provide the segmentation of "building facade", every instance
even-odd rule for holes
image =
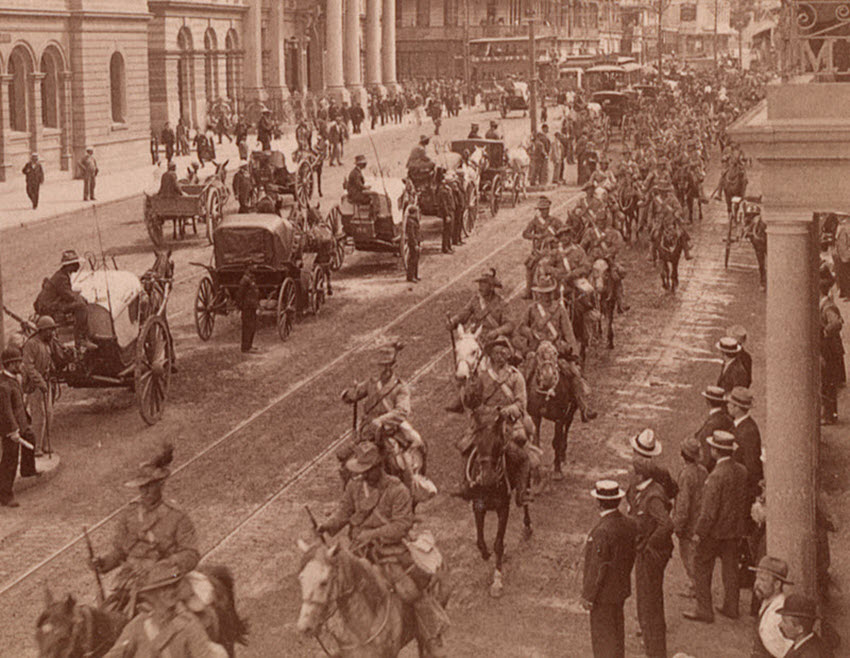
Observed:
[[[672,0],[664,13],[663,19],[664,41],[664,52],[684,61],[696,64],[714,62],[715,48],[719,57],[728,53],[737,35],[730,25],[730,2],[723,0]]]

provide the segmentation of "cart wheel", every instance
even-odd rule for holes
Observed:
[[[339,271],[343,265],[345,257],[345,245],[346,239],[344,236],[335,240],[331,258],[330,266],[332,271]]]
[[[286,277],[283,282],[279,291],[277,311],[277,327],[280,338],[284,341],[288,339],[291,333],[296,310],[296,285],[294,280],[290,277]]]
[[[311,306],[311,311],[313,315],[317,315],[325,301],[325,291],[327,283],[326,279],[326,275],[323,267],[319,265],[314,265],[311,280],[311,292],[310,296]]]
[[[295,183],[295,197],[297,202],[303,206],[307,206],[312,195],[313,191],[313,174],[311,166],[308,162],[302,161],[298,168]]]
[[[502,191],[502,186],[501,177],[497,175],[492,181],[490,192],[490,210],[491,216],[495,217],[498,213]]]
[[[218,226],[222,219],[222,202],[220,194],[218,190],[213,189],[209,192],[206,208],[206,236],[209,244],[213,244],[213,235],[215,230]]]
[[[401,226],[401,230],[399,238],[399,247],[398,251],[399,259],[399,263],[403,274],[406,274],[410,257],[410,252],[407,237],[406,224],[407,226],[407,213],[416,211],[416,206],[412,205],[408,205],[404,211]]]
[[[146,198],[144,217],[145,224],[150,238],[155,247],[162,247],[164,243],[163,228],[163,223],[161,219],[153,215],[149,205],[149,200]]]
[[[147,424],[153,425],[161,418],[170,383],[173,360],[173,346],[168,327],[164,318],[155,314],[144,323],[137,339],[134,378],[134,386],[140,414]]]
[[[330,266],[332,271],[338,271],[343,266],[345,255],[345,246],[346,238],[339,209],[336,205],[329,213],[327,217],[327,222],[331,231],[334,236],[334,244],[332,249]]]
[[[194,310],[194,317],[196,329],[201,340],[205,341],[209,340],[213,332],[215,320],[215,288],[211,277],[207,275],[202,278],[199,284],[195,299]]]

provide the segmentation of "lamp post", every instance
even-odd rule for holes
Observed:
[[[532,135],[536,135],[537,131],[537,81],[536,58],[536,47],[534,25],[536,19],[534,10],[529,10],[527,13],[529,28],[529,74],[530,78],[529,111],[531,123],[531,131]]]

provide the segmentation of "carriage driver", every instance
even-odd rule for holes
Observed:
[[[71,276],[80,269],[81,259],[74,250],[67,250],[62,253],[60,268],[49,278],[43,280],[42,287],[34,303],[34,308],[37,314],[50,316],[61,325],[66,314],[72,314],[74,318],[74,339],[78,351],[98,348],[96,344],[88,340],[88,322],[87,303],[79,292],[73,291],[71,283]]]
[[[523,371],[529,377],[535,368],[535,355],[541,341],[548,340],[555,346],[559,355],[559,365],[562,373],[568,381],[581,413],[582,422],[586,422],[597,417],[597,413],[590,408],[587,399],[590,393],[589,386],[583,377],[578,363],[579,349],[568,312],[562,301],[557,295],[558,283],[551,275],[542,274],[534,287],[535,299],[529,306],[521,324],[515,332],[514,345],[524,355],[525,361]]]
[[[371,188],[365,183],[365,179],[362,170],[365,169],[367,163],[365,155],[355,155],[355,163],[346,180],[346,189],[349,200],[353,203],[359,205],[369,205],[371,202],[370,196],[365,192]]]
[[[435,162],[426,154],[426,148],[430,140],[427,136],[421,134],[418,145],[414,146],[410,153],[407,163],[408,176],[412,178],[423,178],[431,175],[435,167]]]
[[[441,605],[428,587],[430,579],[415,568],[407,548],[403,542],[414,524],[411,496],[409,491],[399,479],[385,472],[382,457],[377,447],[372,442],[362,442],[355,446],[352,456],[346,460],[345,467],[351,475],[337,509],[333,516],[317,527],[317,532],[334,535],[348,524],[353,552],[366,556],[391,584],[393,589],[405,603],[413,607],[416,635],[423,649],[422,655],[428,658],[440,658],[447,655],[442,642],[442,634],[448,624],[448,618]]]
[[[557,233],[561,226],[561,222],[550,214],[551,201],[543,195],[537,202],[535,215],[523,231],[522,238],[532,241],[532,252],[525,261],[526,273],[526,288],[525,299],[531,299],[534,273],[542,256],[544,240],[551,237],[556,237]]]
[[[115,532],[112,550],[105,555],[91,559],[91,567],[99,573],[106,573],[121,566],[115,583],[116,587],[106,600],[105,609],[123,613],[129,618],[134,617],[139,586],[154,567],[167,566],[185,574],[194,569],[200,558],[194,526],[187,515],[172,504],[163,500],[164,482],[170,474],[169,466],[173,457],[173,446],[165,444],[154,458],[140,465],[136,478],[124,483],[127,488],[139,488],[140,499],[131,503],[121,518]],[[202,606],[211,602],[211,591],[201,594]],[[196,575],[203,580],[202,575],[192,573],[193,589]]]

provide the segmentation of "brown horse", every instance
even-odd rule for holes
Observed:
[[[46,588],[45,599],[45,609],[38,618],[36,626],[36,640],[41,658],[99,658],[108,652],[129,620],[119,613],[78,603],[71,594],[60,600],[54,600],[50,590]],[[207,631],[211,641],[223,646],[231,658],[235,655],[235,644],[247,645],[248,623],[236,611],[233,579],[230,571],[225,566],[199,566],[197,571],[205,575],[213,586],[213,600],[208,617]]]
[[[679,284],[678,273],[678,265],[684,246],[685,236],[674,224],[668,224],[659,231],[657,250],[661,271],[661,278],[664,289],[674,293]]]
[[[680,165],[675,171],[673,177],[673,183],[677,197],[681,205],[687,214],[687,219],[688,223],[692,223],[694,218],[694,202],[697,206],[697,217],[701,222],[703,218],[702,205],[700,202],[700,187],[701,181],[698,174],[690,164],[686,163]]]

